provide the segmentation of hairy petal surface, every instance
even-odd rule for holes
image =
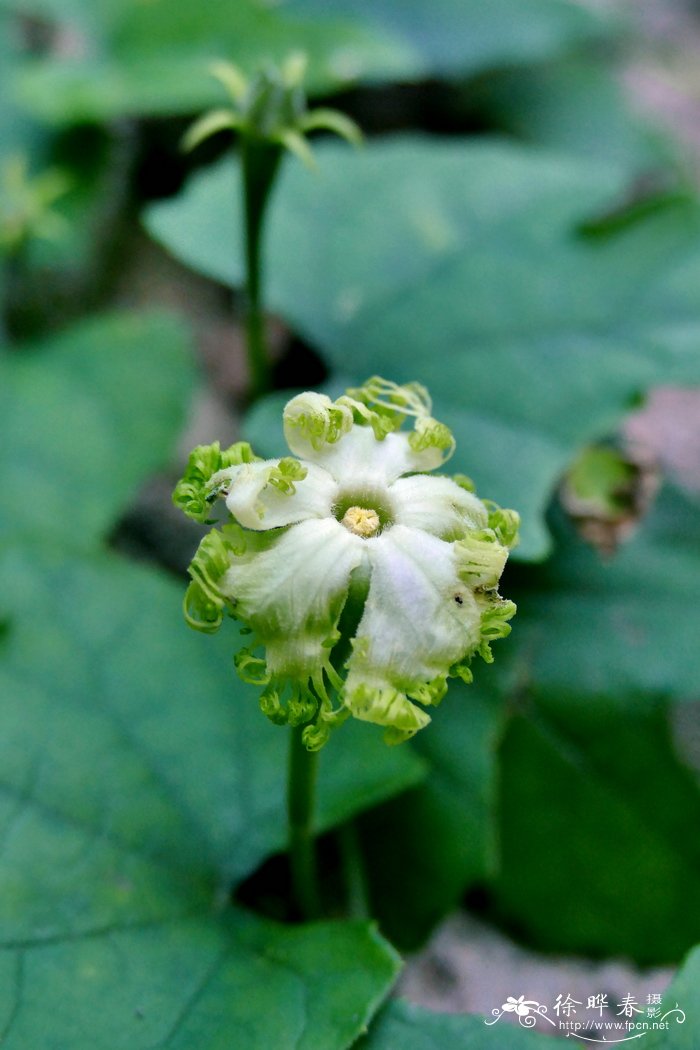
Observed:
[[[267,530],[298,523],[306,519],[329,517],[337,491],[337,484],[327,471],[310,463],[302,464],[292,459],[276,459],[247,464],[233,468],[229,473],[230,481],[220,476],[220,484],[227,485],[226,506],[238,522],[246,528],[257,530]]]
[[[409,736],[428,721],[428,716],[409,702],[408,695],[429,703],[437,703],[443,694],[447,669],[479,644],[481,611],[472,593],[459,579],[452,545],[430,534],[398,524],[369,544],[372,573],[369,591],[348,668],[344,701],[356,717],[392,726]],[[409,716],[417,724],[411,728]]]
[[[332,444],[323,445],[319,450],[310,447],[305,440],[298,440],[293,430],[286,436],[291,450],[328,471],[337,481],[345,486],[356,484],[363,486],[378,484],[389,485],[403,474],[418,471],[429,471],[441,466],[445,459],[444,450],[435,446],[417,450],[411,447],[408,433],[391,433],[379,442],[370,426],[356,425]]]
[[[332,637],[348,591],[350,574],[362,561],[364,552],[362,540],[345,529],[333,518],[303,520],[281,533],[268,532],[252,540],[243,554],[234,558],[221,584],[221,590],[231,601],[235,612],[252,630],[258,641],[266,646],[267,667],[269,674],[303,678],[313,675],[326,661],[329,641]]]
[[[444,539],[453,539],[463,534],[465,529],[484,529],[488,523],[488,512],[481,500],[472,493],[461,487],[450,478],[416,475],[397,479],[391,486],[390,493],[395,523],[421,530]]]

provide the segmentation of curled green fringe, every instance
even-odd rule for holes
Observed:
[[[477,650],[486,663],[493,663],[491,644],[495,640],[506,637],[511,633],[511,626],[508,621],[515,615],[517,608],[514,602],[496,596],[482,614],[480,627],[481,633],[481,640]]]
[[[230,604],[219,588],[219,582],[228,570],[232,557],[241,555],[245,550],[245,534],[239,525],[231,524],[219,530],[213,529],[202,540],[188,570],[191,578],[183,603],[184,616],[189,626],[204,633],[215,633],[221,625],[226,608]]]
[[[495,533],[500,543],[511,549],[517,545],[519,539],[518,535],[520,523],[520,516],[516,511],[502,508],[494,502],[489,500],[484,500],[483,502],[489,514],[488,525]]]
[[[260,458],[255,456],[248,442],[238,442],[222,451],[218,441],[208,445],[201,445],[194,448],[190,455],[184,475],[177,484],[172,495],[173,503],[192,519],[205,524],[211,524],[209,517],[211,506],[219,493],[211,488],[210,481],[219,471],[235,466],[256,461]]]
[[[281,493],[285,495],[293,495],[296,490],[294,482],[302,480],[308,475],[308,469],[300,461],[292,457],[284,457],[276,466],[271,469],[266,483],[272,485]]]
[[[456,446],[456,442],[449,428],[431,417],[421,417],[416,420],[415,429],[409,434],[408,439],[410,447],[417,452],[423,451],[429,448],[436,448],[446,453],[446,459],[453,453]]]

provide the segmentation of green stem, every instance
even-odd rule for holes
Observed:
[[[243,136],[241,147],[243,179],[243,201],[245,224],[246,299],[245,312],[246,344],[250,377],[250,396],[253,401],[270,389],[270,360],[266,339],[263,299],[262,245],[265,216],[281,158],[282,147],[251,136]]]
[[[299,912],[305,920],[316,918],[320,912],[320,904],[313,831],[315,792],[318,761],[318,752],[308,752],[302,741],[303,726],[291,727],[288,778],[288,807],[289,849],[293,895]]]
[[[347,908],[349,918],[363,920],[370,918],[370,913],[367,898],[367,889],[362,851],[356,824],[351,821],[341,826],[338,830],[338,842],[340,850],[341,860],[346,882]]]

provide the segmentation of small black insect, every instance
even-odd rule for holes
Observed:
[[[457,594],[454,597],[454,601],[459,605],[463,605],[463,599],[461,595]]]

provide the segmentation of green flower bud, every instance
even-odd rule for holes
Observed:
[[[190,150],[212,135],[223,130],[235,131],[247,140],[274,147],[280,151],[286,149],[298,156],[308,167],[314,167],[314,160],[306,135],[315,130],[329,131],[358,146],[362,139],[361,132],[355,123],[340,112],[330,109],[309,110],[303,83],[307,62],[304,54],[294,53],[281,66],[267,65],[248,78],[233,63],[219,62],[212,64],[211,73],[224,86],[232,106],[208,111],[189,128],[183,140],[184,148]]]
[[[304,725],[303,743],[312,751],[324,745],[333,729],[351,716],[383,726],[389,744],[408,739],[431,721],[427,709],[443,700],[451,676],[472,681],[471,661],[476,654],[490,663],[492,642],[508,635],[515,606],[495,591],[510,549],[517,540],[518,515],[478,499],[468,478],[429,475],[454,452],[454,440],[448,429],[433,418],[429,395],[419,384],[397,385],[376,377],[335,401],[311,391],[291,399],[284,411],[285,434],[293,457],[260,461],[243,442],[222,453],[217,444],[195,449],[174,500],[196,520],[203,520],[215,498],[224,498],[233,522],[208,534],[192,562],[186,608],[188,623],[203,631],[217,630],[228,612],[251,635],[250,644],[235,656],[236,667],[245,680],[262,687],[261,708],[274,724]]]

